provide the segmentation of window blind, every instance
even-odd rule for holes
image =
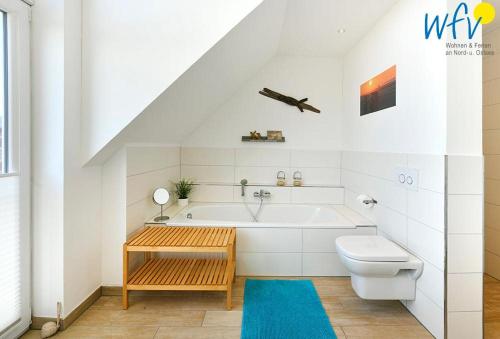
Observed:
[[[20,241],[19,194],[19,177],[14,176],[8,177],[0,177],[0,277],[0,335],[7,329],[21,318],[21,262]]]

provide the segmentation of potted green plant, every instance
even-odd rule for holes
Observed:
[[[176,183],[175,184],[175,188],[176,188],[175,192],[178,198],[178,205],[182,207],[184,207],[188,205],[189,200],[189,196],[193,189],[193,180],[183,178]]]

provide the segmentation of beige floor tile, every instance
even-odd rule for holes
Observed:
[[[421,326],[416,325],[414,326],[343,326],[342,328],[347,338],[378,338],[382,339],[411,338],[417,338],[421,339],[428,338],[434,338],[431,334]]]
[[[154,313],[148,312],[149,313],[126,311],[121,311],[112,321],[113,326],[201,326],[206,311],[183,311],[181,312],[173,310],[175,311],[159,311]]]
[[[241,327],[242,321],[242,311],[207,311],[202,326],[207,327],[213,326],[220,327]]]
[[[113,338],[112,331],[112,327],[106,326],[100,327],[102,326],[71,326],[65,330],[58,333],[55,337],[60,338],[69,338],[67,339],[74,338],[96,338],[109,339]]]
[[[397,311],[393,312],[387,311],[380,312],[368,310],[341,310],[337,311],[326,311],[332,324],[338,326],[350,326],[373,325],[415,325],[420,326],[417,320],[412,315],[407,312],[401,312]]]
[[[21,339],[39,339],[40,337],[40,331],[38,330],[30,330],[25,333],[25,334],[21,336]]]
[[[161,327],[154,339],[205,339],[209,338],[220,339],[239,339],[240,337],[241,329],[238,327]]]

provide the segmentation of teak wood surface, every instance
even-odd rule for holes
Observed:
[[[122,299],[123,309],[128,309],[128,291],[134,290],[227,291],[226,306],[230,310],[232,305],[231,301],[232,285],[235,274],[236,248],[236,229],[220,227],[195,227],[157,226],[153,227],[147,226],[130,238],[123,246],[123,284]],[[226,259],[173,258],[156,258],[151,254],[155,252],[210,253],[226,253]],[[129,274],[129,252],[144,252],[144,263],[137,268],[133,273]]]

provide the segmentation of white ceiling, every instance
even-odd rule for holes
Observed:
[[[96,164],[104,161],[124,144],[137,143],[145,143],[178,144],[186,138],[226,101],[275,55],[326,56],[341,56],[357,43],[397,0],[264,0],[261,4],[150,104],[129,124],[122,129],[88,164]],[[341,26],[347,30],[343,35],[336,32]]]
[[[318,56],[342,56],[362,38],[371,28],[398,0],[288,0],[288,4],[278,53],[285,55]],[[337,30],[344,27],[345,33],[339,34]]]

